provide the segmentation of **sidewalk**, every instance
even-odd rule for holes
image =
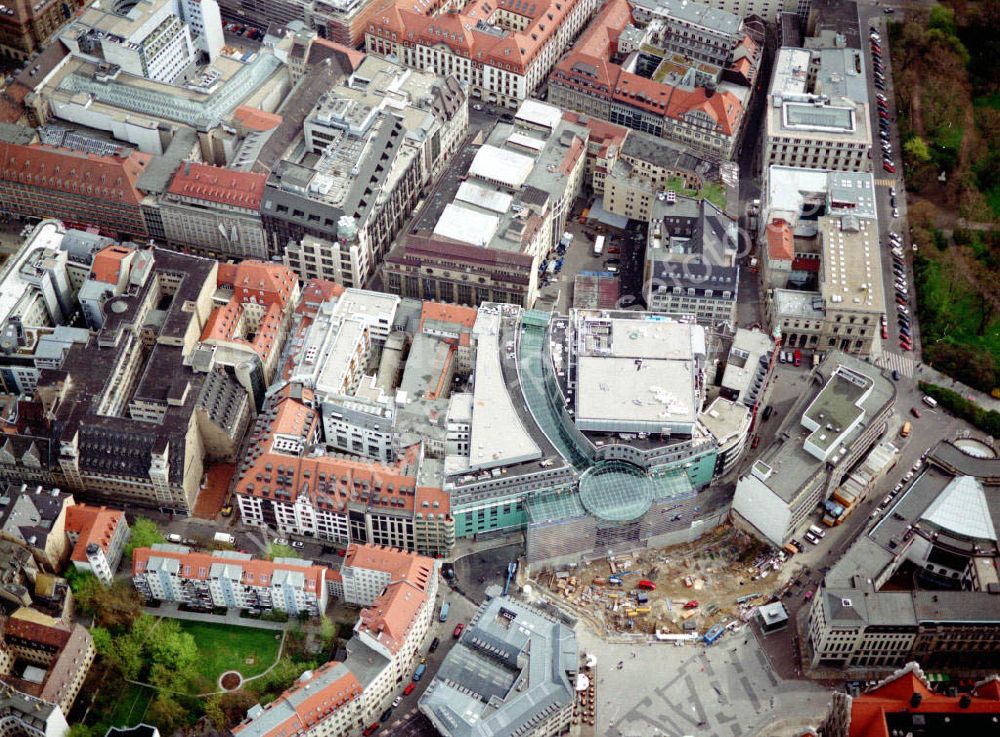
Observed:
[[[209,613],[185,611],[180,610],[178,604],[164,602],[158,607],[143,607],[143,612],[154,617],[162,617],[188,621],[192,621],[275,631],[283,631],[295,624],[298,620],[291,617],[288,622],[277,622],[239,617],[239,610],[233,609],[223,616]]]
[[[969,387],[926,365],[922,365],[915,371],[914,380],[931,383],[954,390],[987,410],[994,410],[1000,412],[1000,401],[981,391]]]

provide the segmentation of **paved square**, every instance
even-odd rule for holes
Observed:
[[[736,737],[785,733],[783,722],[816,725],[825,712],[830,693],[807,681],[784,681],[776,674],[749,628],[727,634],[712,647],[688,644],[679,647],[669,643],[611,644],[604,642],[580,626],[578,630],[581,651],[596,654],[598,661],[597,714],[596,734],[612,737],[710,737]]]

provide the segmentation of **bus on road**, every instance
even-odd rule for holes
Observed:
[[[597,257],[601,256],[603,252],[605,241],[605,235],[598,235],[594,243],[593,255]]]
[[[716,624],[705,634],[703,640],[706,645],[711,645],[721,638],[725,631],[725,627],[721,624]]]

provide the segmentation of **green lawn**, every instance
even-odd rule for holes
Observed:
[[[116,702],[115,706],[108,717],[108,725],[117,727],[130,726],[141,723],[147,710],[155,695],[155,690],[132,684],[126,684],[124,692]]]
[[[219,675],[230,670],[237,670],[246,678],[262,673],[277,659],[281,632],[198,622],[180,621],[181,629],[194,637],[199,653],[198,672],[211,686],[215,685]]]
[[[925,340],[942,340],[960,345],[965,345],[988,352],[1000,360],[1000,317],[993,317],[983,335],[977,335],[981,313],[978,299],[969,283],[945,265],[935,260],[924,265],[920,272],[918,282],[921,307],[921,314],[926,318],[921,322]]]
[[[707,200],[725,212],[726,206],[726,198],[725,189],[723,185],[715,183],[709,183],[700,190],[686,189],[684,188],[682,179],[678,177],[671,177],[665,184],[665,189],[671,189],[676,191],[680,195],[695,198],[702,198]]]

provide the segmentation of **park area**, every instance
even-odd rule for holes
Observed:
[[[974,388],[989,392],[1000,387],[1000,295],[995,288],[1000,271],[1000,74],[995,63],[1000,16],[996,2],[970,3],[946,2],[927,11],[908,12],[903,22],[890,24],[889,33],[899,129],[905,166],[910,234],[917,252],[914,265],[923,358],[926,363]]]
[[[275,631],[209,623],[182,621],[180,625],[181,631],[188,633],[194,638],[199,656],[195,664],[198,677],[193,681],[197,691],[203,693],[217,690],[218,677],[229,671],[238,671],[244,680],[258,675],[268,669],[277,659],[281,641],[281,633]]]

